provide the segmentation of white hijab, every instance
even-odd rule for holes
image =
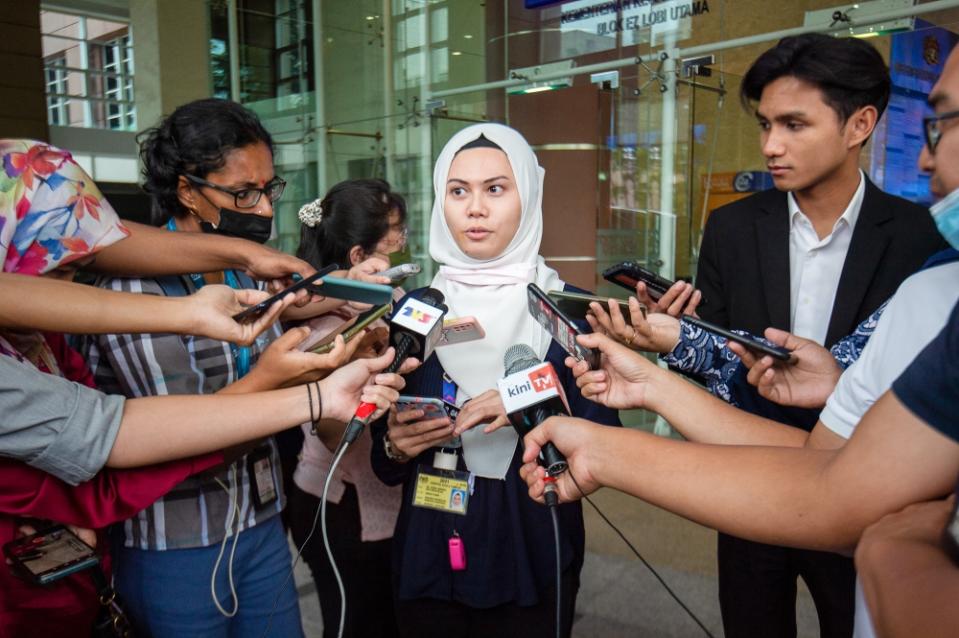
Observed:
[[[463,129],[451,138],[437,159],[433,176],[435,198],[432,212],[429,249],[431,257],[441,265],[430,286],[445,294],[450,316],[475,316],[487,334],[484,340],[437,348],[436,353],[445,371],[458,386],[457,405],[497,387],[497,380],[504,376],[504,353],[514,344],[527,344],[543,359],[552,339],[527,311],[527,283],[535,282],[542,290],[562,289],[564,285],[557,272],[546,265],[539,252],[543,228],[542,205],[544,171],[526,140],[515,130],[499,124],[478,124]],[[516,233],[502,254],[489,260],[476,260],[466,255],[457,245],[446,222],[444,208],[449,170],[455,155],[464,145],[477,139],[482,135],[503,149],[510,163],[522,205],[521,219]],[[479,476],[502,479],[508,469],[518,438],[512,427],[504,427],[491,434],[484,434],[481,425],[462,434],[464,456],[468,468]]]

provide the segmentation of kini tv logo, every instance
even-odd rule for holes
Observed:
[[[409,318],[417,322],[425,324],[431,323],[435,315],[429,314],[421,310],[416,309],[410,306],[405,306],[402,310],[401,315]]]
[[[552,389],[556,388],[556,378],[552,366],[547,364],[530,371],[527,376],[527,380],[507,388],[507,393],[509,397],[518,397],[528,392],[532,392],[538,394],[546,392]]]

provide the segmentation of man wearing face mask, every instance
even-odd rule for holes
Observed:
[[[270,437],[246,456],[210,476],[191,478],[120,526],[116,537],[116,586],[143,635],[216,636],[262,634],[276,600],[271,626],[276,635],[302,636],[296,591],[286,577],[291,560],[279,514],[285,505],[277,446]],[[165,216],[162,227],[169,233],[206,232],[263,242],[270,238],[275,202],[281,197],[285,183],[274,172],[272,138],[252,112],[233,102],[206,98],[181,106],[142,136],[140,154],[144,169],[144,189],[151,197],[154,216]],[[104,391],[129,397],[214,393],[239,380],[252,389],[280,376],[257,363],[265,349],[281,335],[276,325],[245,347],[211,339],[167,334],[107,335],[89,339],[87,355],[99,386]],[[237,269],[158,278],[116,278],[100,280],[99,285],[107,289],[165,296],[191,295],[207,284],[224,283],[234,288],[255,288],[254,282]]]

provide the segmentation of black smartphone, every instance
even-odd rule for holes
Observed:
[[[751,336],[744,336],[733,332],[695,317],[688,315],[683,315],[682,320],[717,335],[740,344],[755,353],[772,356],[774,358],[788,363],[792,357],[792,351],[778,346],[769,345]]]
[[[535,284],[530,283],[527,288],[528,292],[528,308],[530,313],[543,328],[574,358],[586,361],[592,369],[598,368],[599,354],[597,350],[584,347],[575,340],[578,335],[584,334],[582,330],[577,327],[570,318],[560,311],[555,302]]]
[[[595,302],[599,303],[604,310],[608,311],[609,298],[604,298],[593,295],[555,290],[550,290],[547,294],[556,304],[560,311],[575,319],[585,320],[587,314],[591,313],[590,303]],[[630,307],[627,300],[615,299],[628,325],[632,323]],[[640,303],[640,309],[645,319],[647,308]]]
[[[339,269],[338,264],[330,264],[309,277],[300,279],[290,286],[265,300],[255,305],[249,307],[233,316],[233,319],[238,322],[248,322],[254,320],[265,312],[276,302],[282,299],[285,295],[305,288],[311,284],[314,284],[325,276],[334,271]]]
[[[3,547],[3,553],[19,576],[37,584],[46,585],[71,574],[97,565],[99,561],[94,549],[63,525],[54,525],[22,538],[6,543]]]
[[[636,261],[625,261],[611,267],[603,272],[603,276],[607,281],[621,286],[631,292],[635,293],[637,283],[641,281],[645,283],[650,298],[657,302],[664,295],[675,282],[668,280],[641,266]]]

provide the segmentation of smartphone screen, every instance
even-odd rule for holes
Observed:
[[[553,301],[535,284],[529,284],[527,288],[528,292],[528,308],[530,313],[543,328],[572,356],[578,359],[587,361],[591,368],[596,368],[598,363],[598,353],[594,350],[582,346],[576,340],[576,336],[583,333],[573,322],[558,309]]]
[[[744,336],[720,327],[693,316],[687,315],[683,315],[682,320],[715,334],[740,344],[755,353],[772,356],[774,358],[788,363],[792,357],[792,351],[784,348],[767,344],[757,339],[748,336]]]
[[[312,275],[295,282],[295,283],[269,298],[234,315],[233,319],[238,322],[248,322],[254,320],[268,310],[273,304],[282,299],[286,295],[306,288],[340,267],[336,264],[330,264]]]
[[[6,556],[17,568],[19,574],[38,584],[48,584],[75,572],[95,566],[100,561],[94,550],[67,528],[61,525],[57,525],[6,544],[3,549]]]

